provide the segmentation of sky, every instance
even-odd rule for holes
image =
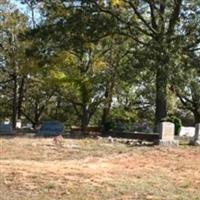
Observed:
[[[23,4],[20,3],[20,0],[10,0],[10,2],[14,5],[23,13],[27,16],[29,17],[30,20],[31,18],[31,13],[27,5]],[[37,12],[36,8],[34,13],[35,15],[35,19],[36,23],[41,20],[39,19],[40,17],[39,12]]]
[[[27,12],[27,10],[26,6],[21,4],[19,1],[20,0],[10,0],[12,4],[13,2],[14,6],[15,4],[18,9],[19,9],[23,12]]]

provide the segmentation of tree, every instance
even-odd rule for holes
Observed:
[[[188,56],[185,65],[185,70],[182,71],[182,73],[177,73],[175,77],[173,79],[174,84],[172,85],[171,90],[176,94],[182,105],[182,108],[188,110],[193,113],[194,118],[194,122],[195,124],[200,122],[200,76],[199,65],[200,61],[199,56],[198,54],[190,53],[190,56]]]
[[[104,68],[106,68],[106,63],[102,60],[100,56],[101,52],[95,48],[91,45],[86,47],[84,51],[81,54],[77,52],[66,52],[64,51],[57,55],[57,58],[54,60],[55,66],[54,70],[52,72],[54,76],[57,83],[61,82],[60,83],[60,89],[65,97],[67,102],[70,102],[73,107],[80,122],[81,127],[83,132],[85,132],[86,128],[90,122],[91,118],[95,113],[97,109],[102,102],[104,97],[104,92],[105,84],[103,78]]]
[[[45,75],[41,69],[40,71],[36,73],[29,73],[26,83],[25,89],[24,100],[24,101],[21,112],[24,117],[25,117],[26,121],[28,121],[33,124],[33,128],[36,128],[41,122],[43,116],[45,112],[47,112],[48,107],[52,101],[55,103],[55,99],[54,101],[55,95],[57,90],[55,84],[53,84],[51,79]]]
[[[43,66],[47,65],[50,66],[50,71],[54,73],[55,77],[55,80],[61,83],[59,87],[65,97],[67,102],[71,103],[80,121],[83,133],[89,123],[91,118],[94,114],[99,106],[103,101],[106,88],[108,88],[108,82],[106,76],[109,70],[106,70],[108,63],[104,56],[111,48],[100,40],[106,36],[105,31],[108,27],[109,19],[104,19],[108,21],[103,27],[99,27],[100,23],[97,26],[96,21],[103,22],[98,16],[94,19],[88,15],[90,10],[76,6],[74,8],[70,3],[68,8],[63,2],[57,2],[51,7],[45,7],[49,4],[44,4],[44,12],[47,17],[45,22],[42,26],[35,30],[35,32],[38,38],[42,38],[36,45],[37,47],[35,52],[36,56],[46,57],[46,61]],[[48,35],[48,37],[44,37],[44,35]],[[87,25],[89,21],[90,26]],[[60,12],[57,12],[58,8]]]
[[[155,124],[159,122],[173,109],[176,102],[176,97],[171,98],[169,87],[177,81],[176,91],[182,96],[188,92],[187,86],[180,83],[185,68],[189,70],[193,64],[188,65],[190,54],[198,55],[200,36],[199,9],[200,5],[198,1],[179,0],[169,1],[157,0],[125,0],[89,1],[85,0],[79,1],[72,0],[54,1],[21,1],[27,4],[31,10],[33,24],[38,23],[27,32],[25,37],[30,39],[33,48],[25,50],[26,54],[24,61],[28,59],[32,67],[31,71],[36,69],[36,73],[28,72],[28,67],[18,67],[21,69],[17,80],[22,77],[27,77],[17,82],[17,88],[21,85],[25,88],[23,81],[34,86],[32,90],[28,89],[24,95],[21,89],[16,90],[22,95],[17,95],[18,102],[24,102],[24,104],[17,102],[19,117],[22,106],[24,115],[34,118],[31,111],[34,103],[38,104],[37,110],[41,109],[46,112],[35,118],[42,119],[51,107],[51,102],[61,101],[73,108],[74,112],[84,131],[97,112],[101,115],[101,125],[105,124],[111,112],[113,99],[118,99],[120,113],[129,115],[136,114],[141,117],[143,113],[155,113]],[[52,82],[59,88],[48,101],[52,89],[46,86],[53,86]],[[41,14],[41,21],[34,20],[34,9]],[[7,74],[2,81],[3,85],[8,85],[10,79]],[[151,114],[147,114],[148,118],[152,118]],[[34,88],[40,88],[41,93]],[[197,80],[195,76],[195,85]],[[188,77],[188,81],[192,79]]]
[[[98,3],[95,1],[94,3],[99,11],[105,14],[110,15],[118,22],[118,27],[115,31],[119,34],[125,35],[135,41],[139,47],[136,51],[136,55],[139,55],[138,59],[141,66],[145,66],[155,71],[156,75],[156,95],[155,102],[156,106],[155,119],[156,124],[167,115],[167,88],[171,74],[170,73],[171,69],[175,68],[180,57],[185,51],[190,50],[195,51],[200,41],[199,34],[199,2],[195,1],[185,1],[181,0],[173,1],[148,1],[150,0],[142,1],[122,0],[120,1],[105,1],[108,3]],[[132,59],[135,59],[134,54]]]
[[[16,125],[17,118],[20,118],[21,113],[20,113],[23,97],[24,80],[25,74],[23,74],[23,69],[27,63],[28,60],[25,56],[25,51],[28,45],[27,41],[21,41],[21,36],[27,29],[27,17],[21,13],[14,7],[6,1],[2,6],[1,29],[0,33],[2,42],[1,45],[1,61],[2,67],[0,68],[3,74],[5,80],[2,81],[3,86],[5,91],[7,91],[7,94],[3,94],[2,98],[8,97],[8,101],[11,105],[12,109],[12,114],[11,121],[14,129]]]

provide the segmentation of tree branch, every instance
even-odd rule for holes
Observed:
[[[131,28],[131,25],[135,27],[133,28],[136,28],[141,32],[146,35],[152,37],[154,37],[154,35],[145,30],[138,26],[135,26],[135,24],[131,24],[128,22],[122,19],[121,17],[110,10],[106,9],[104,9],[101,7],[99,5],[96,1],[95,3],[96,7],[100,10],[98,11],[108,14],[113,17],[117,20],[123,24],[125,24],[129,30],[130,32]]]
[[[152,27],[156,30],[157,30],[157,26],[158,27],[156,23],[155,12],[155,4],[154,0],[147,0],[148,3],[150,8],[151,16],[151,21]]]
[[[171,35],[172,34],[173,34],[175,27],[176,24],[178,20],[181,9],[182,1],[184,0],[174,0],[174,4],[175,4],[173,11],[170,18],[168,29],[167,34]]]
[[[141,14],[137,9],[133,3],[134,2],[128,1],[129,4],[134,11],[136,15],[138,18],[139,19],[143,22],[143,23],[149,30],[150,31],[153,33],[153,36],[157,35],[157,33],[154,28],[151,27]]]
[[[13,81],[13,79],[8,79],[10,80],[1,81],[0,84],[2,84],[2,85],[9,82]]]

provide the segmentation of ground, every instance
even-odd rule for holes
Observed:
[[[15,138],[0,138],[0,200],[55,200],[59,199],[74,200],[78,199],[83,200],[97,199],[102,200],[106,199],[119,200],[135,200],[200,200],[200,147],[184,146],[169,148],[156,146],[150,147],[144,146],[136,147],[132,147],[119,143],[111,143],[106,140],[84,139],[80,140],[64,139],[58,145],[51,139],[17,137]]]

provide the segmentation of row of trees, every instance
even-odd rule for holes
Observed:
[[[193,0],[111,0],[94,1],[61,0],[55,1],[25,0],[17,1],[29,10],[25,13],[18,9],[7,0],[5,0],[0,7],[1,16],[0,35],[1,40],[0,81],[0,120],[10,118],[15,129],[17,119],[32,123],[35,128],[44,119],[58,119],[71,125],[75,124],[81,126],[83,130],[90,124],[98,124],[105,128],[106,124],[112,119],[118,119],[128,121],[147,121],[155,125],[169,114],[178,115],[183,118],[193,115],[194,123],[200,122],[200,2]]]

